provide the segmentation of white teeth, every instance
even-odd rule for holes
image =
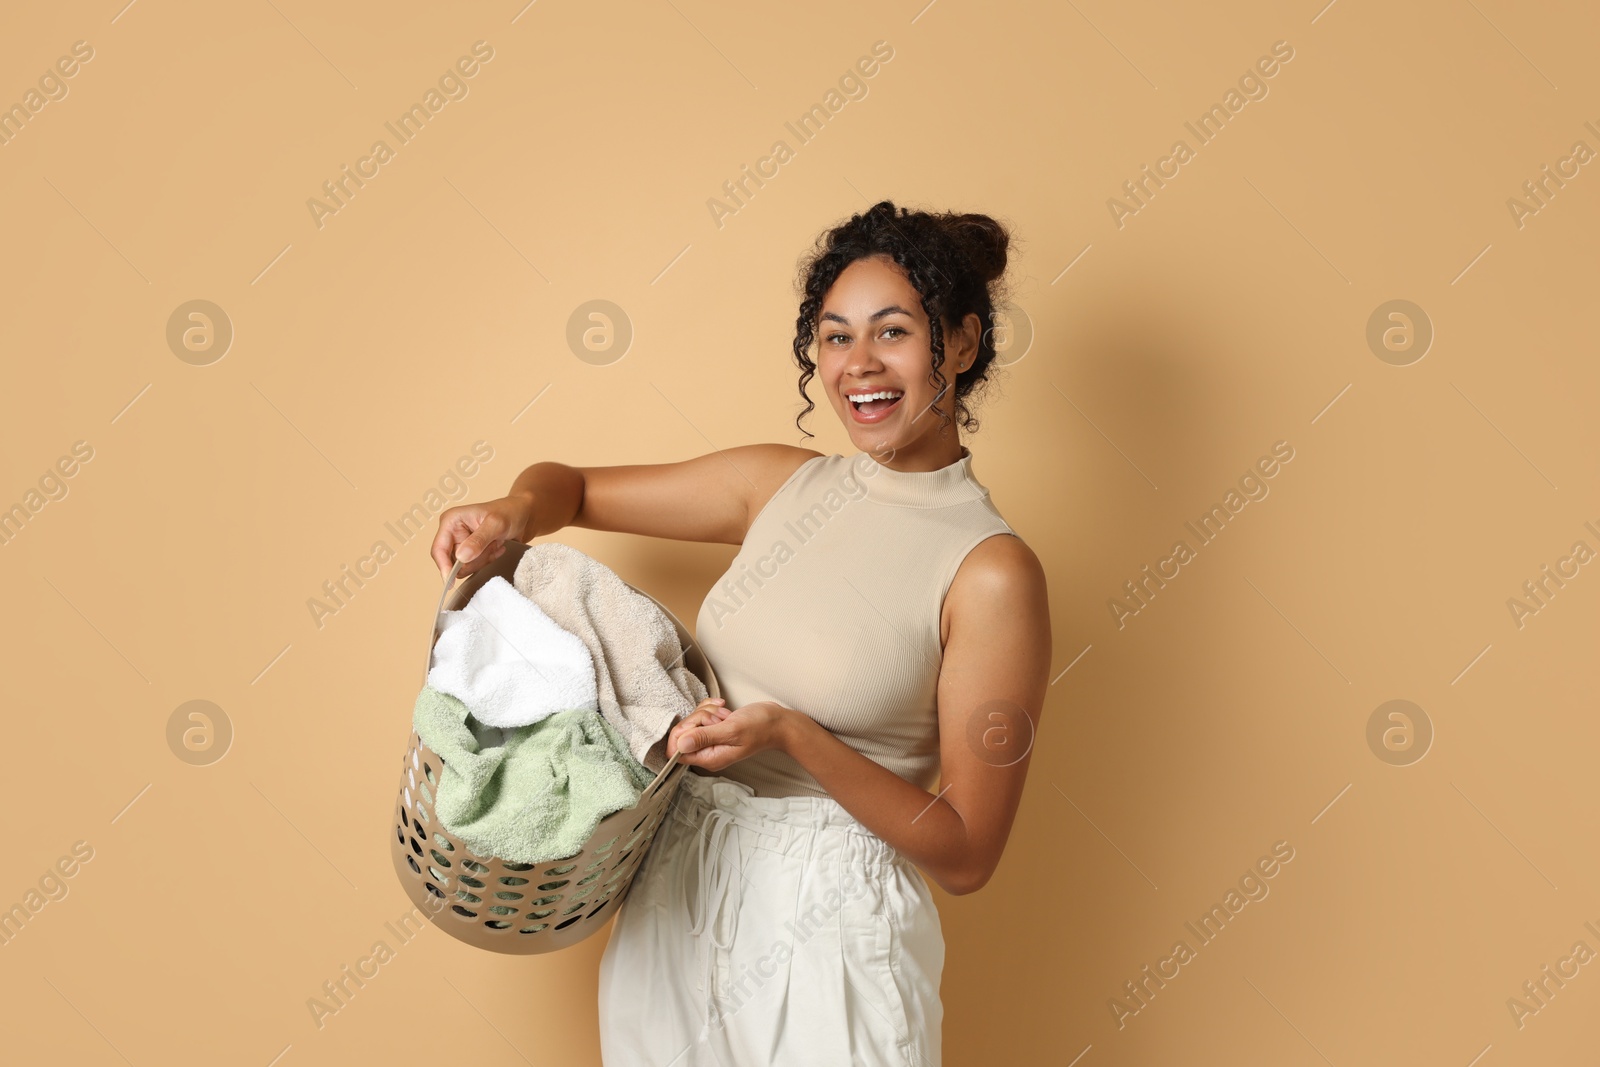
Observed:
[[[905,395],[901,391],[880,391],[866,394],[854,394],[847,397],[851,402],[858,405],[871,400],[895,398]]]

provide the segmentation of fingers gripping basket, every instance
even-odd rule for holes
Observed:
[[[436,926],[469,945],[504,953],[533,954],[565,948],[596,932],[621,904],[688,767],[673,757],[643,792],[637,805],[605,817],[579,853],[565,859],[535,864],[515,863],[475,853],[437,821],[431,808],[444,761],[412,729],[402,765],[391,844],[392,863],[409,897]],[[502,556],[450,590],[462,564],[458,561],[448,577],[434,622],[427,664],[431,668],[433,643],[438,639],[443,610],[459,610],[486,581],[497,575],[510,581],[528,545],[507,539]],[[711,697],[721,695],[712,670],[682,623],[663,604],[650,597],[672,622],[685,649],[684,665],[704,683]]]

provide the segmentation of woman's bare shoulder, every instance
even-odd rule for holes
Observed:
[[[942,638],[947,642],[952,620],[999,611],[1003,614],[1018,614],[1048,621],[1048,593],[1045,569],[1033,549],[1018,536],[1011,533],[1001,533],[985,539],[971,549],[958,568],[945,597],[941,622]]]
[[[959,567],[955,580],[980,593],[990,584],[1002,586],[1045,586],[1045,573],[1042,564],[1030,546],[1013,532],[1005,532],[985,538],[973,547]]]
[[[784,482],[804,463],[825,454],[808,448],[777,443],[758,443],[727,450],[731,455],[735,455],[741,466],[748,466],[746,472],[758,485],[763,481],[774,481],[772,485],[773,490]]]
[[[736,464],[744,474],[748,485],[745,531],[784,484],[806,463],[825,454],[810,449],[775,443],[762,443],[745,446],[737,450]]]

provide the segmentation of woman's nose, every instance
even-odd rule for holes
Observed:
[[[852,345],[845,366],[847,377],[858,381],[874,372],[882,369],[882,363],[876,353],[874,343],[870,338]]]

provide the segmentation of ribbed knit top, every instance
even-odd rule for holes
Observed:
[[[769,699],[808,715],[856,750],[907,780],[932,791],[940,775],[937,683],[942,653],[940,619],[944,598],[966,553],[991,535],[1013,532],[973,473],[971,450],[963,446],[961,459],[933,472],[903,472],[881,465],[868,454],[817,456],[801,464],[756,516],[728,570],[705,597],[697,617],[695,637],[713,668],[729,709]],[[732,764],[718,774],[752,786],[758,796],[827,795],[814,778],[789,755],[770,750]]]

